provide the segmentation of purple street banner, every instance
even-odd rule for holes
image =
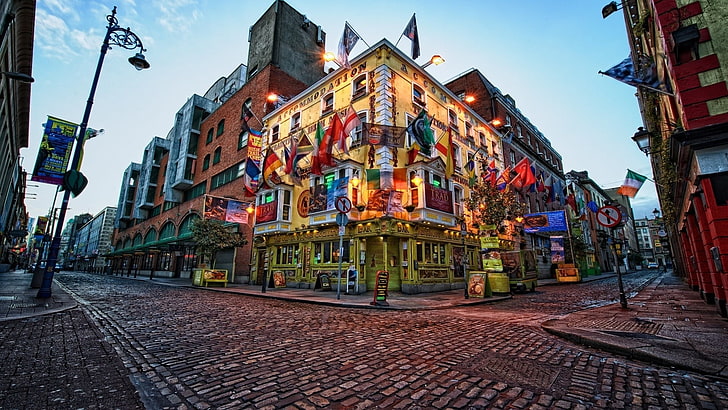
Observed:
[[[73,145],[78,124],[73,123],[60,119],[54,117],[48,116],[31,179],[33,181],[57,185],[63,185],[63,177],[68,168]]]
[[[524,215],[524,221],[523,223],[525,232],[529,233],[542,232],[559,232],[568,230],[564,210],[557,211],[545,212]]]
[[[204,218],[209,219],[213,219],[235,223],[248,223],[247,203],[225,198],[211,196],[207,195],[205,199]]]

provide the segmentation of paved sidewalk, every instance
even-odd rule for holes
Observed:
[[[628,299],[628,309],[624,310],[617,304],[580,311],[543,323],[542,327],[548,332],[575,342],[645,361],[728,378],[728,349],[724,349],[728,336],[728,321],[719,315],[714,305],[707,305],[700,298],[698,293],[691,290],[670,271],[660,275],[636,296]],[[261,286],[230,284],[226,287],[192,287],[190,279],[153,278],[153,282],[169,286],[190,287],[200,291],[227,292],[252,296],[353,308],[415,310],[444,308],[496,302],[511,298],[509,294],[483,298],[464,298],[463,289],[426,294],[408,295],[391,291],[387,300],[390,306],[372,306],[373,292],[356,295],[341,291],[338,295],[335,287],[331,292],[289,288],[268,289],[263,294]],[[77,303],[54,282],[52,299],[36,299],[37,290],[29,287],[33,274],[16,271],[0,274],[0,321],[50,313],[75,307]],[[572,283],[558,283],[554,280],[539,280],[539,286],[561,285],[580,286]],[[614,277],[613,272],[584,278],[584,282]],[[149,281],[148,277],[140,277],[131,279]]]

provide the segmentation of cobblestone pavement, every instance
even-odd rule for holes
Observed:
[[[89,371],[78,387],[66,388],[67,378],[48,381],[46,390],[68,389],[63,403],[44,402],[47,408],[140,408],[216,408],[343,408],[548,408],[571,409],[606,408],[728,408],[728,385],[726,381],[698,374],[645,364],[572,344],[542,331],[539,320],[564,314],[575,293],[555,287],[543,288],[535,294],[517,295],[513,301],[465,308],[430,311],[384,311],[332,307],[165,286],[122,278],[75,274],[58,274],[57,279],[80,301],[80,309],[49,315],[47,319],[25,319],[0,323],[4,336],[11,326],[29,327],[27,339],[40,346],[44,345],[31,334],[42,330],[31,320],[47,320],[57,324],[44,330],[60,340],[77,338],[97,350],[69,350],[60,361],[83,370],[91,354],[98,357],[98,372]],[[0,408],[33,408],[32,392],[1,396]],[[41,353],[21,349],[19,355],[35,356],[17,366],[16,373],[25,372]],[[33,390],[32,373],[14,385],[15,392]],[[110,405],[89,396],[107,397],[106,385],[115,386],[115,402]],[[533,306],[531,299],[549,301],[537,309],[519,310],[518,300]],[[123,380],[125,369],[139,394],[135,394]],[[9,377],[6,361],[2,366],[3,381]],[[0,336],[5,352],[10,339]],[[577,293],[590,294],[584,283]],[[81,318],[92,323],[84,329]],[[92,334],[83,340],[78,334]]]

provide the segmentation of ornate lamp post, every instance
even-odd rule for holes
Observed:
[[[138,70],[149,68],[149,64],[142,53],[146,51],[140,39],[128,28],[123,28],[118,25],[115,6],[112,11],[107,17],[108,24],[106,34],[100,50],[100,54],[83,117],[76,140],[74,153],[69,170],[66,174],[77,172],[92,106],[98,82],[106,53],[110,46],[118,46],[130,50],[141,50],[134,56],[129,58],[129,62]],[[38,298],[50,298],[52,293],[51,289],[54,273],[54,268],[58,257],[64,221],[71,193],[70,187],[66,187],[59,213],[56,228],[49,252],[42,283],[37,295]]]

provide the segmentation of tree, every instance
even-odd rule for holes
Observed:
[[[503,190],[499,190],[498,188],[487,181],[479,181],[470,188],[470,197],[465,200],[465,205],[467,209],[471,211],[474,224],[493,225],[497,226],[509,217],[514,217],[522,216],[525,208],[524,204],[519,201],[517,193],[509,187]]]
[[[217,252],[224,249],[234,247],[239,247],[247,244],[247,239],[242,236],[237,232],[230,231],[232,230],[221,221],[210,219],[196,219],[192,225],[191,229],[197,249],[203,258],[209,261],[212,268],[214,269]]]

